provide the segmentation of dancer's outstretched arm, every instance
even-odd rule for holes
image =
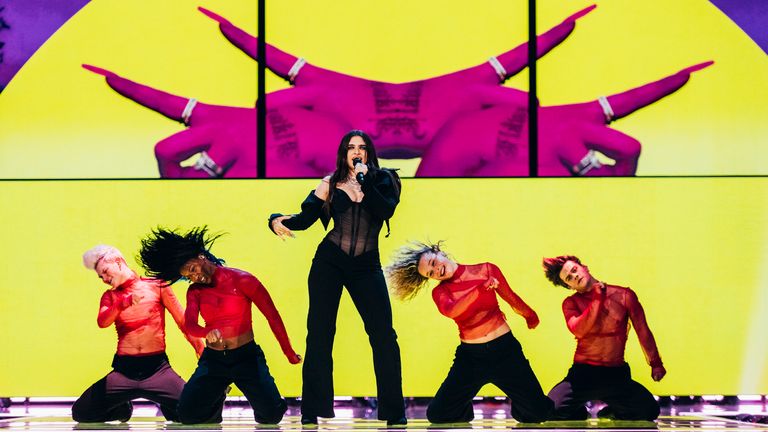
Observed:
[[[285,356],[291,364],[295,364],[300,363],[301,357],[294,351],[289,338],[283,321],[271,297],[266,289],[260,281],[251,274],[240,276],[237,282],[237,288],[251,300],[265,317]]]
[[[661,380],[666,373],[656,343],[655,339],[648,325],[643,308],[639,301],[635,292],[631,290],[627,291],[628,301],[627,301],[629,316],[638,338],[648,363],[652,369],[652,378],[656,381]]]
[[[494,288],[498,294],[511,306],[516,313],[525,319],[529,330],[537,327],[540,321],[538,316],[534,310],[518,295],[512,290],[502,272],[496,265],[489,263],[488,265],[489,275],[497,281]]]

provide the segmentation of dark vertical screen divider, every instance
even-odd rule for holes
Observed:
[[[258,70],[257,77],[258,81],[257,96],[257,135],[256,144],[257,166],[256,178],[266,178],[266,99],[265,95],[266,89],[265,82],[266,58],[265,13],[266,5],[265,7],[266,0],[258,0],[257,12],[258,18],[258,51],[257,55],[258,65]]]
[[[536,72],[537,45],[536,22],[536,0],[528,0],[528,53],[529,87],[528,109],[529,121],[529,177],[538,177],[538,132]]]

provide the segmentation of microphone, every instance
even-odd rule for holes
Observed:
[[[362,172],[358,172],[360,173],[357,173],[356,178],[357,182],[362,185],[364,182],[364,175]],[[362,164],[362,159],[360,158],[353,158],[353,165],[355,166],[358,164]]]

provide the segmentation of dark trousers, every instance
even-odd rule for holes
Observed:
[[[616,367],[605,367],[574,363],[570,369],[565,379],[558,384],[549,392],[549,396],[555,403],[555,412],[553,418],[575,420],[587,419],[590,415],[584,405],[587,401],[600,400],[607,404],[614,418],[625,420],[655,420],[659,414],[659,406],[653,396],[645,387],[631,379],[631,372],[628,364]]]
[[[309,310],[307,324],[308,329],[305,360],[303,366],[302,415],[309,416],[334,417],[333,402],[333,366],[332,351],[336,327],[337,314],[343,286],[346,286],[352,300],[362,319],[372,350],[378,397],[378,418],[384,420],[396,420],[404,417],[405,412],[402,392],[400,352],[395,331],[393,327],[390,301],[377,250],[367,252],[355,257],[349,256],[331,242],[324,240],[319,246],[313,261],[308,280],[309,290]]]
[[[167,420],[178,422],[177,404],[185,382],[171,367],[165,353],[156,355],[139,357],[129,356],[115,356],[113,363],[113,371],[87,389],[74,403],[72,409],[72,419],[78,422],[102,422],[118,420],[126,421],[131,417],[133,409],[130,401],[139,398],[147,399],[159,404],[162,412]]]
[[[182,423],[188,424],[199,423],[221,423],[222,413],[227,387],[233,383],[242,391],[253,410],[255,419],[258,423],[275,424],[280,422],[287,408],[287,404],[281,396],[267,365],[263,351],[255,342],[252,341],[236,349],[220,351],[206,348],[198,362],[198,366],[189,381],[184,387],[179,403],[179,415]]]
[[[500,388],[511,400],[511,414],[518,422],[541,422],[547,420],[553,408],[553,402],[545,396],[541,387],[526,358],[518,341],[510,332],[486,343],[478,344],[461,343],[457,348],[453,364],[447,376],[427,409],[427,419],[433,423],[468,422],[474,418],[472,400],[483,386],[490,383]]]

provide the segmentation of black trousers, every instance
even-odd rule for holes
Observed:
[[[347,288],[351,298],[362,319],[372,350],[378,397],[378,418],[384,420],[396,420],[404,417],[405,411],[402,392],[400,352],[392,322],[392,314],[389,296],[380,263],[378,250],[369,251],[356,257],[349,256],[329,240],[324,240],[318,247],[308,278],[309,292],[309,310],[307,324],[308,329],[305,358],[303,365],[302,414],[306,416],[334,417],[333,402],[333,364],[332,351],[336,328],[337,315],[343,286]]]
[[[511,414],[518,422],[541,422],[547,420],[554,404],[544,393],[524,354],[518,340],[509,332],[487,343],[477,344],[461,343],[457,348],[453,364],[447,376],[427,409],[427,419],[433,423],[444,423],[467,422],[474,418],[472,400],[483,386],[490,383],[500,388],[511,400]]]
[[[587,401],[600,400],[607,404],[614,418],[625,420],[655,420],[659,414],[659,406],[651,393],[642,385],[631,379],[631,372],[628,364],[616,367],[605,367],[574,363],[570,369],[567,376],[549,392],[549,396],[555,403],[554,419],[569,419],[579,420],[589,418],[589,413],[584,405]]]
[[[199,423],[221,423],[222,413],[227,387],[233,383],[242,391],[253,410],[255,419],[258,423],[275,424],[280,422],[287,408],[287,404],[281,396],[267,365],[263,351],[255,342],[252,341],[236,349],[220,351],[206,348],[198,362],[198,366],[189,381],[184,387],[179,403],[179,415],[182,423],[188,424]]]
[[[170,366],[166,353],[148,356],[123,356],[115,355],[112,366],[114,370],[92,385],[74,402],[72,409],[72,419],[78,422],[104,422],[118,420],[127,421],[131,417],[133,409],[130,400],[142,398],[158,403],[164,416],[168,420],[178,422],[177,404],[185,382]]]

